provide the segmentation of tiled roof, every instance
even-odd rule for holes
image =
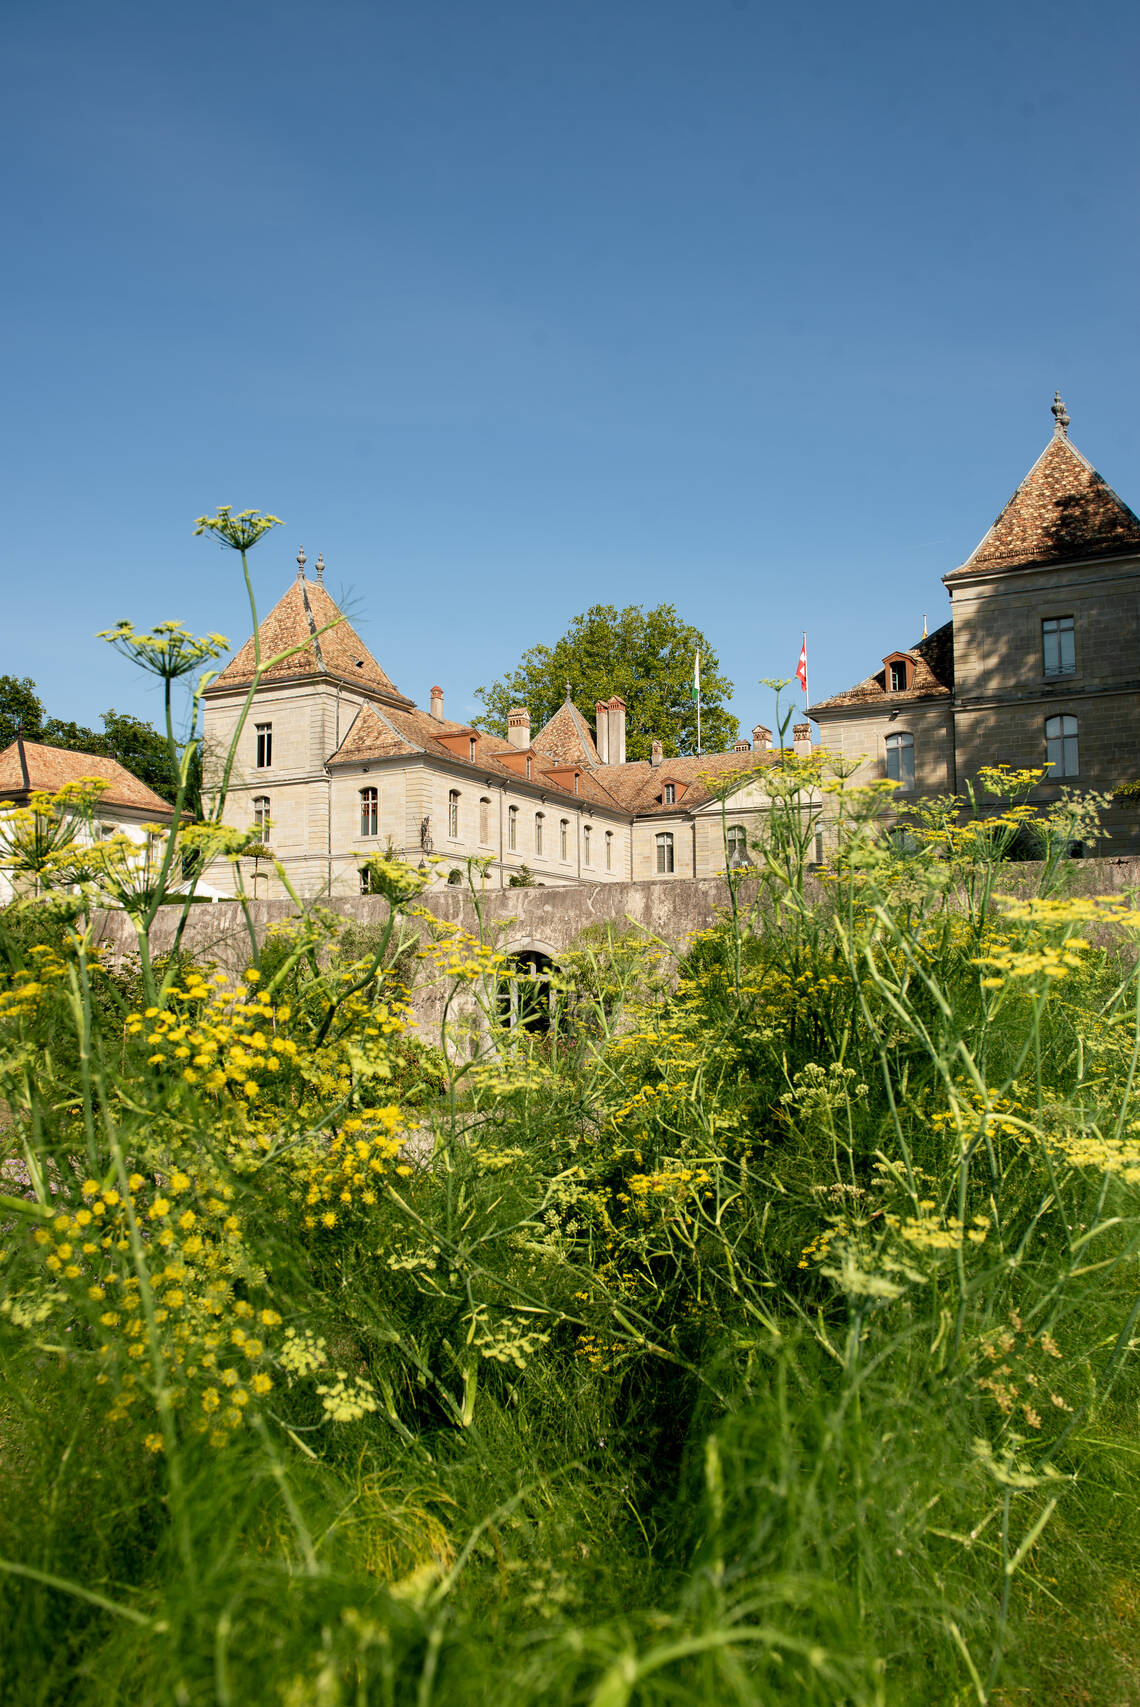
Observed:
[[[664,808],[659,797],[666,780],[685,785],[680,805],[687,809],[712,799],[715,780],[736,772],[743,777],[771,762],[779,755],[729,752],[665,760],[659,768],[645,760],[618,766],[582,767],[578,780],[579,793],[549,775],[550,757],[532,748],[531,786],[560,797],[633,814],[677,811],[677,806]],[[514,751],[499,738],[448,720],[435,718],[416,707],[409,711],[369,706],[361,709],[329,764],[350,764],[421,753],[460,765],[477,774],[523,782],[518,770],[503,763],[503,756]],[[438,737],[462,733],[476,740],[474,759],[445,746]],[[576,766],[574,757],[559,763]]]
[[[736,773],[742,779],[779,760],[778,752],[730,752],[667,758],[658,767],[645,760],[631,762],[618,766],[605,766],[597,773],[607,790],[624,809],[636,816],[662,812],[671,814],[703,805],[713,798],[719,784]],[[675,806],[664,806],[660,798],[664,784],[671,781],[684,786],[684,793]]]
[[[401,705],[411,705],[390,680],[321,583],[298,577],[258,627],[263,659],[298,646],[303,649],[265,671],[262,679],[269,681],[301,675],[327,675]],[[208,693],[245,686],[252,680],[255,666],[254,645],[252,636],[211,684]]]
[[[593,767],[600,763],[599,755],[589,726],[573,704],[567,700],[534,738],[531,745],[534,753],[561,763],[578,764]]]
[[[464,724],[438,718],[418,708],[364,707],[329,763],[357,763],[420,752],[466,766],[475,772],[521,781],[518,771],[504,763],[501,756],[517,751],[497,736],[489,735]],[[531,784],[562,796],[610,806],[616,804],[584,764],[579,779],[579,793],[547,778],[545,767],[553,762],[548,756],[530,749],[532,760]],[[475,740],[474,758],[443,743],[440,736],[463,734]]]
[[[1056,434],[966,563],[943,578],[948,582],[977,571],[1125,554],[1140,550],[1140,520],[1112,490],[1063,433]]]
[[[151,814],[157,820],[170,820],[173,809],[147,786],[115,760],[109,757],[66,750],[28,741],[23,742],[26,778],[17,740],[0,753],[0,799],[16,799],[30,791],[55,792],[84,778],[99,777],[109,785],[100,798],[105,803]]]
[[[905,691],[888,692],[886,682],[887,671],[884,667],[849,690],[819,702],[808,709],[813,717],[818,711],[847,706],[908,703],[918,700],[950,697],[954,683],[953,624],[948,622],[902,654],[916,662],[913,686]]]

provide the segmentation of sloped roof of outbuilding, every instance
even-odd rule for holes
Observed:
[[[73,751],[19,739],[0,752],[0,799],[19,800],[31,792],[55,793],[64,787],[89,778],[98,778],[108,785],[100,797],[103,803],[153,815],[157,819],[171,819],[173,807],[117,761],[107,756]]]

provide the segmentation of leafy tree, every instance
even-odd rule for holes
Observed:
[[[26,739],[36,741],[42,739],[42,730],[45,714],[45,708],[36,691],[35,683],[29,678],[18,678],[12,675],[1,675],[0,680],[0,749],[7,748],[21,731]]]
[[[539,643],[526,652],[517,667],[489,687],[475,690],[487,711],[477,720],[480,727],[506,737],[508,710],[517,704],[528,707],[533,730],[541,727],[564,701],[567,680],[575,703],[589,718],[596,702],[619,694],[627,704],[627,759],[648,759],[653,739],[660,739],[667,756],[697,751],[696,705],[691,695],[694,655],[700,651],[702,692],[702,748],[706,751],[726,750],[735,741],[738,725],[722,703],[732,693],[732,684],[719,673],[718,657],[701,631],[681,619],[672,603],[648,611],[638,606],[595,605],[572,622],[566,634],[552,646]]]

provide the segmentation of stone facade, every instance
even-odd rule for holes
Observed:
[[[1043,811],[1067,788],[1108,793],[1140,777],[1140,522],[1068,440],[1068,417],[1057,397],[1053,439],[967,562],[943,577],[951,602],[951,621],[907,651],[888,654],[881,670],[846,692],[811,707],[824,746],[857,767],[855,781],[889,777],[898,782],[900,805],[916,796],[964,792],[982,767],[1001,764],[1046,772],[1028,798]],[[1105,827],[1114,852],[1140,849],[1140,814],[1116,803],[1106,812]]]
[[[486,888],[505,888],[526,869],[535,883],[546,887],[705,878],[746,854],[767,808],[761,773],[774,759],[768,731],[760,726],[731,752],[627,763],[625,756],[625,703],[617,696],[595,706],[597,736],[570,698],[533,737],[527,708],[512,709],[506,741],[445,717],[443,688],[434,685],[426,713],[398,690],[336,607],[319,580],[306,580],[303,562],[299,576],[258,630],[205,693],[206,791],[217,790],[236,733],[224,819],[242,831],[256,825],[261,852],[210,870],[211,882],[267,901],[287,895],[277,864],[298,896],[361,894],[369,858],[384,851],[416,864],[431,862],[435,886],[465,878],[469,859],[486,863],[480,881]]]

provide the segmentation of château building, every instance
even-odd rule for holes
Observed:
[[[886,777],[897,783],[900,804],[921,795],[962,794],[981,767],[1043,768],[1046,775],[1028,798],[1045,811],[1065,787],[1109,793],[1140,777],[1140,522],[1067,436],[1070,418],[1058,393],[1053,402],[1054,433],[1042,454],[967,560],[942,578],[951,602],[951,619],[917,644],[887,653],[878,669],[850,689],[809,707],[825,748],[856,767],[854,781]],[[1125,852],[1140,848],[1140,826],[1135,808],[1116,803],[1106,814],[1109,842],[1097,852]]]
[[[395,685],[325,589],[319,560],[315,578],[307,578],[302,550],[297,577],[258,629],[257,644],[262,660],[287,655],[264,670],[239,738],[224,820],[242,830],[254,825],[268,856],[243,860],[245,889],[270,899],[285,894],[273,866],[279,861],[298,895],[345,895],[367,889],[369,856],[386,851],[412,863],[435,861],[436,882],[466,880],[467,860],[486,862],[480,881],[497,888],[527,878],[545,886],[706,876],[744,858],[768,803],[762,787],[763,768],[773,760],[770,732],[760,724],[730,752],[666,759],[658,742],[649,761],[626,761],[626,705],[618,695],[595,705],[593,727],[570,697],[540,731],[532,732],[526,708],[511,710],[507,740],[445,717],[443,689],[433,686],[424,711]],[[257,654],[252,636],[204,692],[207,792],[218,776],[254,679]],[[214,865],[209,876],[219,888],[234,881],[232,869]],[[796,729],[797,750],[810,751],[810,725]]]

